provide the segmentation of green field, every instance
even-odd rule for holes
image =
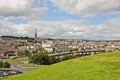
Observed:
[[[24,61],[28,61],[30,59],[27,57],[19,57],[21,58],[17,58],[12,60],[8,60],[9,63],[17,62]]]
[[[44,67],[46,65],[36,65],[31,63],[29,64],[24,64],[20,65],[21,67],[28,68],[35,68]]]
[[[11,76],[12,77],[8,77],[4,80],[120,80],[120,51],[114,51],[116,52],[111,52],[95,55],[87,56],[83,57],[70,60],[62,62],[49,66],[41,68],[40,69],[29,72],[19,75]]]

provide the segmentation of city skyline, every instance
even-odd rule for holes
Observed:
[[[37,29],[37,33],[38,37],[42,37],[59,38],[78,39],[82,39],[101,40],[119,40],[120,38],[120,4],[119,6],[120,0],[90,0],[63,0],[15,0],[5,0],[0,0],[0,36],[4,35],[23,36],[28,36],[33,37],[34,35],[34,29]]]

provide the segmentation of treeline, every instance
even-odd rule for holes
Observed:
[[[18,39],[31,41],[34,41],[34,38],[29,37],[25,37],[21,36],[22,37],[10,36],[1,36],[1,38],[5,38]]]

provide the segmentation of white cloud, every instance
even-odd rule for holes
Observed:
[[[60,9],[71,14],[78,15],[85,17],[92,17],[96,15],[98,13],[104,13],[116,11],[120,11],[120,0],[53,0],[53,3],[57,5]]]
[[[0,20],[0,35],[7,35],[26,36],[34,36],[34,30],[36,27],[38,34],[39,37],[44,37],[65,38],[69,38],[88,39],[119,39],[120,37],[120,17],[112,19],[109,20],[101,24],[97,25],[91,25],[86,23],[88,22],[84,21],[74,20],[54,21],[42,21],[38,19],[46,16],[47,10],[47,8],[45,7],[38,7],[37,3],[36,5],[34,1],[35,0],[14,0],[14,3],[13,0],[0,0],[0,16],[5,16],[1,19]],[[62,10],[71,14],[85,16],[83,17],[90,16],[94,16],[98,13],[105,13],[109,12],[118,11],[120,10],[120,4],[119,6],[120,0],[79,0],[53,0],[56,5]],[[13,17],[29,19],[26,23],[22,24],[15,24],[10,22],[9,20],[12,16],[13,19]],[[45,3],[49,1],[47,0],[41,0],[40,3],[42,2]],[[43,5],[46,6],[50,6],[47,4]],[[32,20],[33,19],[35,20]],[[36,20],[37,19],[39,20]]]
[[[25,26],[24,26],[20,24],[21,25],[16,25],[12,23],[11,23],[8,21],[4,19],[5,20],[0,20],[0,35],[10,35],[23,36],[29,32],[25,29]]]
[[[35,19],[33,18],[37,19],[36,18],[38,19],[45,16],[47,11],[47,8],[41,7],[36,4],[38,3],[35,3],[35,0],[0,0],[0,16],[8,17],[12,17],[10,16],[15,17],[29,18],[30,20],[30,18]]]
[[[111,19],[107,21],[102,24],[98,25],[93,25],[87,24],[86,25],[84,21],[71,21],[73,20],[69,21],[70,20],[66,21],[29,21],[28,23],[24,24],[13,24],[9,22],[6,20],[0,20],[0,34],[2,35],[6,35],[10,34],[8,35],[24,36],[34,36],[34,30],[36,27],[38,34],[38,36],[41,37],[45,37],[62,38],[70,38],[87,39],[119,39],[120,37],[120,16],[119,18]]]

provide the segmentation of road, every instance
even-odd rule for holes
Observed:
[[[13,62],[15,63],[11,63],[11,69],[18,70],[22,72],[26,72],[31,71],[37,69],[35,68],[23,68],[19,65],[24,64],[26,63],[24,62]]]

